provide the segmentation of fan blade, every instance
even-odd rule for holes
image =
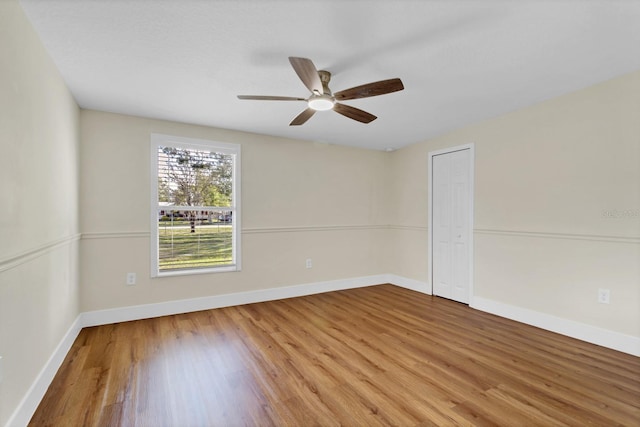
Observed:
[[[377,117],[367,112],[351,106],[344,104],[336,103],[333,108],[333,110],[340,114],[344,116],[363,123],[369,123],[377,118]]]
[[[289,57],[289,61],[300,79],[309,90],[314,93],[316,92],[322,95],[323,91],[323,87],[317,69],[311,60],[306,58],[293,57]]]
[[[402,81],[398,78],[390,79],[366,84],[340,91],[334,94],[335,100],[346,100],[363,98],[381,95],[403,90],[404,88]]]
[[[279,96],[269,96],[247,95],[237,95],[238,99],[245,100],[262,100],[285,101],[306,101],[306,99],[302,98],[291,97]]]
[[[290,124],[290,126],[296,126],[301,125],[303,124],[315,114],[316,110],[309,108],[307,108],[295,118],[293,120]]]

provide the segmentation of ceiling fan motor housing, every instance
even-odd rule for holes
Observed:
[[[332,94],[328,86],[331,77],[331,73],[324,70],[319,70],[318,74],[322,83],[323,91],[322,95],[316,91],[310,96],[307,102],[309,107],[317,111],[324,111],[329,110],[333,108],[335,104],[335,99]]]

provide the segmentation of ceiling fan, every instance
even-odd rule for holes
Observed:
[[[311,92],[310,96],[306,98],[279,96],[238,95],[238,99],[249,100],[295,101],[306,101],[309,106],[290,122],[290,126],[302,125],[314,115],[316,111],[332,110],[351,119],[364,123],[369,123],[377,118],[377,117],[363,110],[338,102],[381,95],[403,90],[404,86],[399,78],[384,80],[358,86],[332,93],[328,86],[331,76],[330,72],[323,70],[318,71],[310,58],[289,57],[289,61],[300,79]]]

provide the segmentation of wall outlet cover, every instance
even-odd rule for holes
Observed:
[[[135,285],[136,283],[136,273],[127,273],[126,280],[126,284],[129,285]]]
[[[600,288],[599,290],[598,288],[598,301],[599,303],[608,304],[610,303],[610,290],[608,289],[604,289]]]

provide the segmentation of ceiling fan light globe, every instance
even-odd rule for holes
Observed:
[[[316,96],[309,98],[308,103],[309,108],[313,109],[317,111],[324,111],[332,109],[334,107],[335,101],[331,96],[325,94]]]

